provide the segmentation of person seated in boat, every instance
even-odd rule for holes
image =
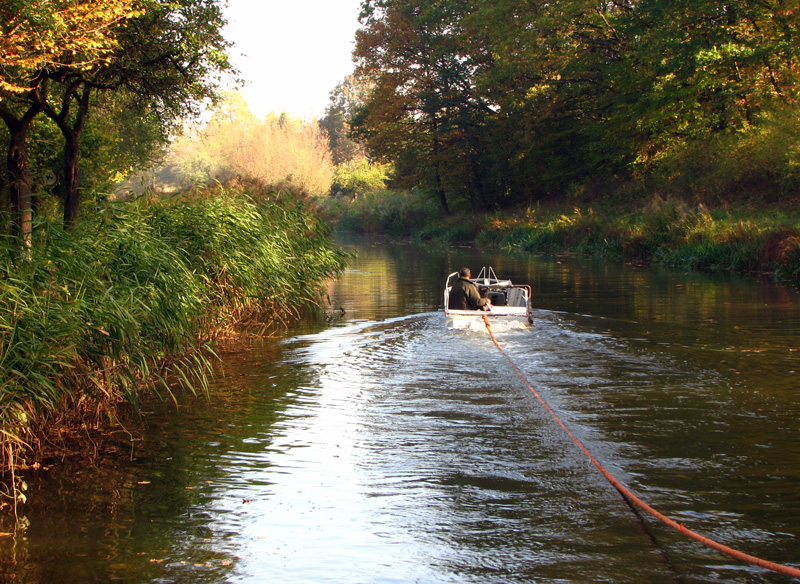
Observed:
[[[452,285],[449,297],[448,308],[455,310],[489,310],[491,306],[490,300],[481,296],[476,285],[470,281],[472,271],[468,268],[462,268],[459,273],[459,279]]]

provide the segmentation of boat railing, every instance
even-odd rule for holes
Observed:
[[[511,307],[529,307],[532,296],[532,288],[528,285],[516,285],[512,284],[511,280],[499,280],[491,266],[482,268],[477,278],[472,278],[469,280],[480,287],[484,293],[489,290],[507,289],[504,298],[505,305]],[[459,272],[453,272],[448,275],[444,292],[444,299],[445,307],[447,307],[449,302],[449,295],[452,288],[451,280],[459,277]]]

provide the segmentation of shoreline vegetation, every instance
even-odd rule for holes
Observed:
[[[56,451],[69,428],[84,432],[116,426],[131,407],[134,411],[143,395],[151,392],[164,399],[176,399],[175,392],[204,393],[217,361],[212,342],[236,334],[236,328],[247,322],[266,327],[283,325],[299,317],[304,309],[318,305],[324,281],[344,268],[344,255],[330,246],[329,229],[294,197],[255,189],[226,190],[220,187],[211,192],[157,199],[144,197],[125,203],[100,202],[70,230],[61,229],[54,214],[40,213],[28,251],[22,252],[15,237],[1,238],[3,283],[0,293],[0,469],[13,481],[0,507],[25,501],[17,471],[34,466],[43,452]]]
[[[790,201],[767,203],[755,201],[719,204],[691,203],[679,198],[654,195],[649,199],[628,203],[563,198],[557,201],[545,201],[519,208],[480,213],[472,211],[456,212],[448,216],[441,213],[432,197],[416,192],[379,191],[356,198],[331,199],[322,205],[322,213],[339,229],[347,232],[380,234],[407,237],[420,242],[438,242],[455,245],[493,246],[509,250],[533,253],[568,253],[705,272],[729,272],[766,276],[800,288],[800,210]]]
[[[588,3],[576,0],[533,4],[509,0],[486,2],[398,0],[388,3],[364,1],[354,49],[355,75],[333,93],[327,119],[341,113],[353,138],[374,162],[390,165],[388,192],[362,192],[352,201],[327,202],[331,218],[341,217],[340,227],[463,244],[497,245],[533,253],[572,252],[697,270],[765,273],[796,284],[800,267],[800,214],[796,211],[800,187],[800,12],[781,3],[692,1],[671,4],[634,2]]]
[[[149,0],[134,8],[129,0],[112,0],[96,11],[75,11],[53,2],[17,2],[0,12],[7,33],[0,42],[0,142],[8,155],[1,179],[0,254],[0,473],[11,479],[7,499],[0,494],[0,509],[25,498],[16,470],[35,464],[37,453],[61,445],[65,430],[110,427],[148,391],[169,399],[175,391],[204,392],[216,359],[212,344],[248,321],[287,321],[318,301],[322,281],[343,268],[344,256],[330,245],[331,228],[463,245],[489,245],[531,253],[575,253],[697,270],[769,274],[777,280],[800,285],[800,42],[800,11],[766,3],[690,2],[667,12],[657,3],[607,3],[600,7],[577,1],[527,6],[513,0],[482,2],[363,1],[353,55],[355,70],[334,89],[323,119],[305,121],[280,112],[259,119],[237,91],[225,91],[221,79],[239,75],[227,58],[223,4],[218,0]],[[89,200],[98,193],[111,193],[127,201]]]

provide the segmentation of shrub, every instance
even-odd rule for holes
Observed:
[[[335,220],[339,229],[356,233],[379,233],[391,235],[410,236],[439,216],[436,209],[422,194],[412,191],[380,191],[359,197],[349,202],[342,213]]]
[[[361,195],[378,192],[384,189],[389,177],[389,165],[371,164],[366,158],[356,163],[339,165],[335,169],[334,176],[331,187],[331,194],[335,196],[344,196],[355,198]]]
[[[660,188],[685,198],[715,202],[733,197],[758,199],[763,196],[779,197],[800,192],[800,127],[797,123],[798,109],[795,105],[774,109],[760,115],[752,125],[737,131],[722,132],[694,142],[681,142],[676,140],[671,151],[664,154],[655,171],[654,179],[660,184]]]

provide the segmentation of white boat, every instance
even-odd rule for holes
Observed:
[[[452,287],[451,280],[460,276],[458,272],[451,273],[447,278],[444,291],[444,300],[445,314],[448,326],[454,328],[469,328],[477,326],[485,326],[484,316],[486,316],[491,324],[508,323],[520,324],[524,326],[533,324],[533,315],[531,303],[531,287],[527,285],[515,285],[509,280],[501,280],[496,276],[492,267],[483,267],[477,277],[469,280],[477,286],[481,296],[490,298],[491,306],[489,310],[458,310],[449,308],[449,298]]]

